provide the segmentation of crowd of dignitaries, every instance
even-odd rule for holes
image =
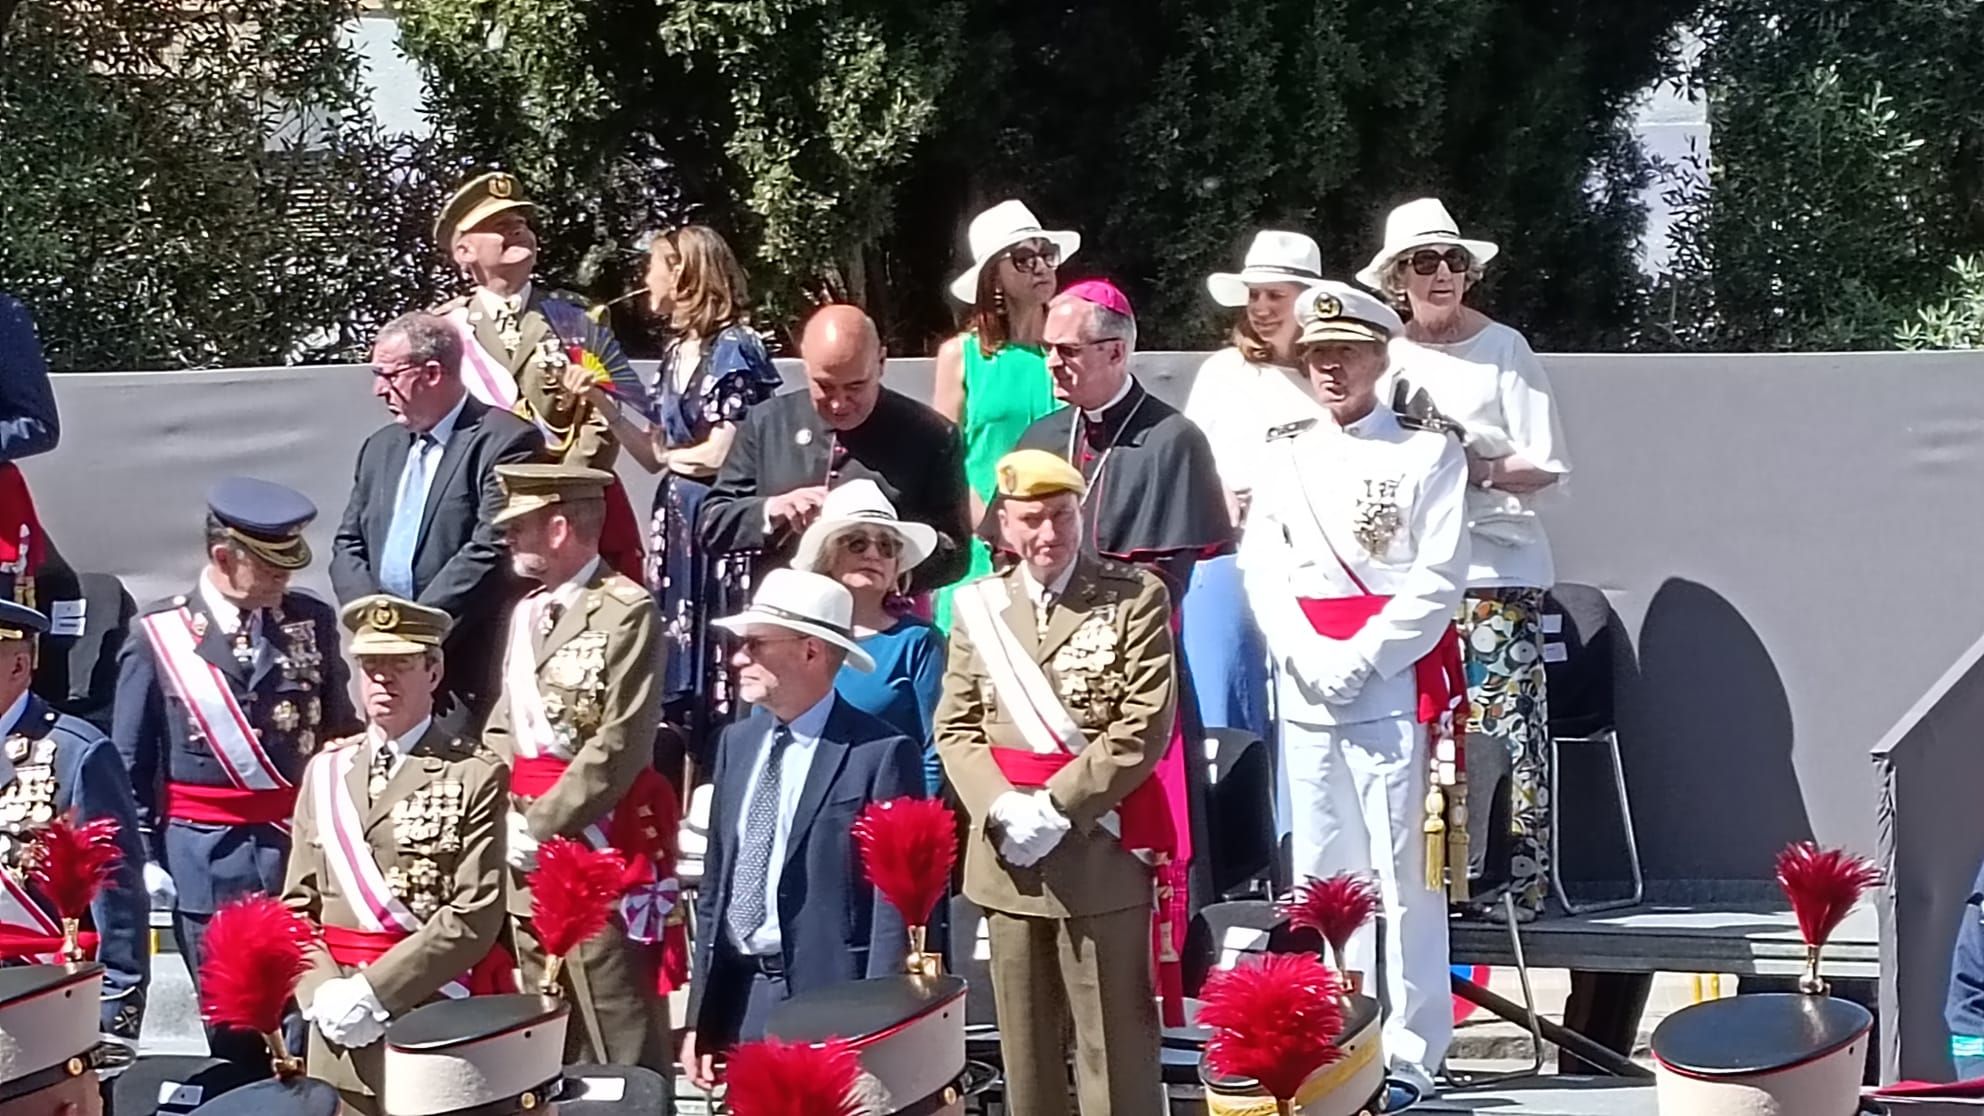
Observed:
[[[799,333],[806,388],[780,395],[731,249],[699,226],[655,239],[645,295],[671,336],[658,370],[635,370],[600,320],[536,280],[532,201],[500,172],[472,179],[444,206],[434,233],[473,290],[460,300],[388,323],[372,346],[371,388],[389,420],[362,443],[328,564],[337,610],[289,586],[315,560],[302,536],[318,510],[299,492],[239,477],[210,490],[202,571],[186,591],[140,610],[120,655],[109,734],[55,712],[28,691],[46,615],[12,604],[0,616],[0,713],[7,727],[0,832],[8,843],[62,811],[117,819],[126,856],[93,912],[106,1032],[135,1039],[147,977],[146,909],[165,908],[195,978],[214,915],[241,896],[276,894],[320,931],[284,1031],[347,1108],[392,1112],[394,1027],[451,998],[546,990],[562,996],[556,1058],[718,1082],[727,1049],[765,1035],[780,1004],[813,991],[900,972],[912,945],[904,917],[869,884],[848,831],[867,805],[942,795],[960,814],[962,926],[930,926],[937,952],[986,949],[1010,1106],[1029,1115],[1070,1111],[1069,1048],[1082,1113],[1161,1112],[1157,1048],[1175,1005],[1188,912],[1208,900],[1205,765],[1185,760],[1210,725],[1276,738],[1297,880],[1354,869],[1381,883],[1384,937],[1359,943],[1361,968],[1383,973],[1390,1069],[1428,1093],[1447,1046],[1445,887],[1470,873],[1538,904],[1543,696],[1536,610],[1552,570],[1528,499],[1567,471],[1542,372],[1519,336],[1462,304],[1495,246],[1463,238],[1437,201],[1401,207],[1360,287],[1324,280],[1313,240],[1263,232],[1239,272],[1211,277],[1214,299],[1244,309],[1232,349],[1208,362],[1183,413],[1131,375],[1138,325],[1128,297],[1107,280],[1057,281],[1081,239],[1006,201],[971,222],[971,265],[953,286],[970,326],[939,352],[935,410],[887,388],[876,324],[853,305],[821,307]],[[607,929],[556,957],[540,941],[530,879],[554,837],[613,851],[625,865]],[[1516,850],[1431,870],[1427,842],[1465,766],[1487,772],[1471,816],[1491,817],[1487,796],[1512,796]],[[612,466],[621,451],[660,478],[645,537]],[[0,921],[57,930],[10,864]],[[241,1066],[268,1062],[264,1037],[216,1029],[212,1053]],[[692,918],[676,877],[679,831],[703,862]],[[673,1032],[666,996],[687,988],[687,1019]]]

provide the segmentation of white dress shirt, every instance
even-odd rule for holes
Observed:
[[[1048,584],[1044,585],[1035,578],[1029,565],[1023,561],[1018,565],[1019,579],[1033,607],[1037,632],[1044,632],[1048,612],[1054,602],[1064,594],[1072,576],[1074,565],[1072,561]]]
[[[419,722],[399,738],[389,738],[376,726],[369,726],[367,732],[369,744],[368,765],[375,759],[381,749],[391,752],[393,756],[388,772],[389,777],[396,773],[405,760],[409,749],[422,738],[432,724],[431,714]]]
[[[484,287],[477,287],[475,291],[476,298],[486,312],[495,315],[508,309],[512,301],[516,308],[515,313],[520,316],[524,308],[528,306],[534,285],[528,281],[512,296],[507,299]]]
[[[779,919],[778,889],[794,816],[836,696],[831,690],[820,701],[789,723],[792,739],[782,753],[777,821],[765,884],[765,922],[742,941],[731,941],[744,954],[757,956],[778,955],[783,944]],[[752,802],[772,744],[772,734],[768,732],[756,750],[745,783],[745,797],[738,803],[735,836],[740,845],[745,840]],[[721,920],[729,935],[729,920]]]
[[[219,629],[225,635],[232,636],[237,632],[242,622],[242,613],[239,607],[223,595],[211,579],[210,572],[203,571],[198,584],[198,594]],[[260,632],[252,629],[249,634],[251,643],[260,638]],[[258,623],[261,614],[258,610],[256,615]]]
[[[1134,383],[1134,378],[1126,373],[1124,380],[1112,397],[1099,408],[1092,410],[1084,409],[1083,413],[1090,421],[1099,421],[1107,412],[1111,408],[1118,404],[1129,394]]]

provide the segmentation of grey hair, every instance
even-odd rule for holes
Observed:
[[[1126,358],[1136,351],[1137,327],[1135,317],[1119,313],[1109,308],[1074,295],[1064,293],[1057,296],[1050,305],[1073,302],[1086,306],[1091,312],[1089,341],[1119,339],[1124,342]]]
[[[1410,265],[1410,253],[1398,255],[1381,272],[1381,294],[1398,309],[1405,310],[1410,308],[1404,278],[1406,270]],[[1466,285],[1463,295],[1481,282],[1485,274],[1485,268],[1480,260],[1470,255],[1470,263],[1465,275]]]
[[[378,341],[396,338],[404,341],[408,349],[408,359],[415,364],[438,363],[450,376],[459,375],[464,355],[462,336],[455,327],[441,316],[425,311],[414,311],[394,319],[381,328],[377,336]]]

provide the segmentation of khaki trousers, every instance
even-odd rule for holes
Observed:
[[[1070,1112],[1067,1071],[1067,1029],[1072,1022],[1076,1087],[1082,1116],[1163,1116],[1167,1107],[1160,1075],[1160,1034],[1151,969],[1151,911],[1146,907],[1062,920],[986,911],[991,973],[1006,1079],[1006,1110],[1017,1116],[1067,1116]]]
[[[613,923],[568,956],[560,980],[569,991],[572,1010],[567,1025],[565,1062],[641,1066],[667,1075],[674,1071],[667,1002],[656,992],[656,948],[629,942],[622,927]],[[526,992],[537,992],[544,972],[545,956],[526,919],[512,918],[514,941]]]

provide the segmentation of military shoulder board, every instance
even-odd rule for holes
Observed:
[[[1464,430],[1459,424],[1436,413],[1424,416],[1401,412],[1397,416],[1400,427],[1411,430],[1428,431],[1461,439],[1464,435]]]
[[[1316,419],[1306,419],[1269,428],[1265,438],[1270,441],[1293,437],[1308,430],[1316,424]]]

